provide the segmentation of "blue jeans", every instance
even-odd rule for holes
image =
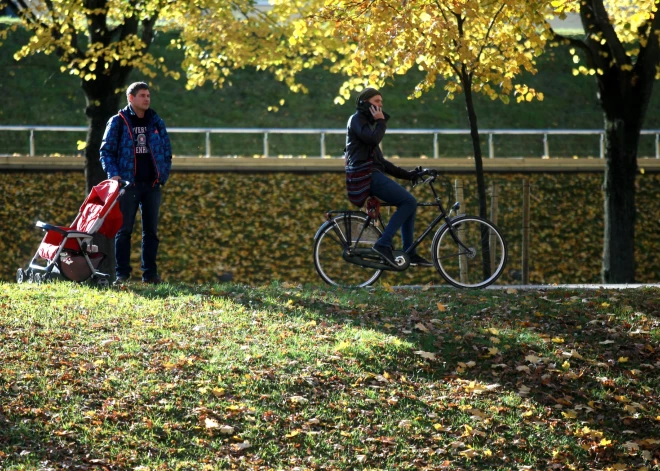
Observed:
[[[386,203],[396,206],[396,210],[390,219],[381,237],[375,245],[388,247],[392,246],[393,238],[397,231],[401,228],[403,247],[404,252],[414,243],[414,228],[417,204],[417,200],[403,187],[382,173],[374,171],[371,178],[371,195],[378,198]]]
[[[116,276],[128,277],[132,270],[130,263],[131,235],[134,227],[138,207],[141,211],[142,231],[141,260],[143,273],[142,279],[147,280],[158,276],[156,259],[159,243],[157,232],[158,219],[161,200],[161,185],[152,186],[151,182],[136,182],[127,188],[119,203],[123,218],[123,224],[115,238]]]

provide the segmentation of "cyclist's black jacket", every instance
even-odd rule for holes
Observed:
[[[395,165],[385,159],[379,146],[384,136],[390,116],[384,112],[385,119],[374,120],[369,110],[370,103],[366,102],[358,106],[356,113],[349,118],[347,125],[347,134],[345,152],[346,163],[347,167],[354,167],[373,158],[373,170],[388,174],[401,179],[410,180],[415,176],[415,172],[410,172]]]

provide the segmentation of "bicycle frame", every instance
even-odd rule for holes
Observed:
[[[434,186],[435,176],[422,183],[428,183],[434,196],[435,202],[418,203],[417,207],[439,207],[440,213],[427,227],[424,231],[405,252],[407,254],[412,254],[419,245],[438,225],[443,220],[450,229],[450,233],[454,241],[461,247],[469,252],[469,248],[457,237],[452,228],[450,215],[443,206],[441,198],[438,195]],[[362,211],[340,210],[326,212],[326,216],[330,219],[332,214],[339,214],[348,215],[349,224],[345,225],[347,233],[346,238],[347,248],[350,254],[356,248],[365,230],[374,220],[370,215]],[[366,216],[366,218],[359,235],[354,244],[352,243],[350,217],[354,215]],[[378,221],[382,227],[386,227],[379,213]],[[460,206],[457,201],[452,208],[452,210],[458,210]],[[394,205],[386,204],[382,204],[381,207],[391,207]]]

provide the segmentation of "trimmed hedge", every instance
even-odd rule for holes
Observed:
[[[344,175],[339,173],[299,174],[275,173],[252,174],[239,173],[175,173],[164,190],[160,226],[159,272],[168,281],[213,282],[230,272],[235,282],[256,284],[280,281],[322,283],[312,264],[313,235],[325,219],[325,210],[350,207],[344,193]],[[487,180],[500,184],[499,225],[509,244],[509,262],[502,281],[509,283],[519,282],[521,261],[522,179],[528,178],[532,187],[531,218],[532,223],[530,277],[531,283],[599,283],[602,251],[603,215],[602,174],[491,174]],[[0,181],[0,219],[3,230],[0,236],[0,280],[13,280],[17,267],[26,265],[36,250],[44,234],[33,225],[38,220],[63,225],[72,221],[85,197],[84,176],[79,172],[37,173],[4,173]],[[652,282],[660,280],[660,258],[653,255],[660,242],[660,200],[658,193],[660,174],[638,175],[636,245],[638,282]],[[444,283],[433,269],[413,268],[401,274],[387,273],[382,279],[391,284]],[[467,213],[477,213],[475,178],[470,174],[448,176],[452,181],[458,177],[464,180]],[[418,210],[417,235],[433,219],[433,209]],[[139,269],[140,228],[137,222],[132,255],[134,269]],[[414,190],[419,202],[432,199],[428,187]],[[424,255],[429,254],[432,237],[428,237],[419,250]]]

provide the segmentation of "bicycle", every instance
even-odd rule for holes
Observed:
[[[457,201],[447,213],[434,186],[439,173],[431,169],[424,169],[420,174],[422,180],[419,184],[428,184],[434,196],[435,202],[418,203],[418,207],[437,207],[440,213],[406,251],[393,251],[397,267],[390,265],[371,249],[382,233],[379,227],[385,227],[379,210],[380,203],[368,205],[368,212],[351,210],[331,210],[326,213],[326,221],[318,230],[314,238],[314,265],[320,277],[330,285],[353,288],[370,286],[378,280],[384,271],[405,271],[410,265],[410,255],[441,221],[443,225],[435,232],[432,243],[432,257],[435,268],[448,283],[458,288],[483,288],[495,282],[503,272],[507,259],[507,246],[501,232],[492,222],[478,216],[458,215],[460,205]]]

